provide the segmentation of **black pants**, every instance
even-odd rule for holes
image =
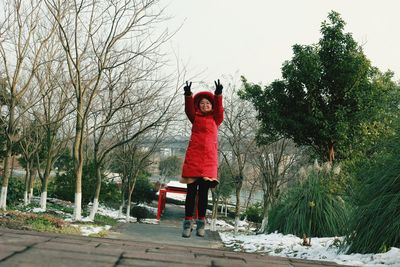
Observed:
[[[190,184],[187,184],[187,193],[185,203],[185,217],[192,217],[193,215],[194,210],[196,201],[196,194],[198,194],[198,201],[197,205],[198,211],[198,217],[200,218],[204,218],[206,214],[207,204],[208,206],[208,192],[211,183],[201,178],[197,178],[196,181]]]

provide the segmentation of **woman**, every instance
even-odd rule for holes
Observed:
[[[185,217],[183,223],[183,237],[190,237],[193,224],[193,213],[195,206],[196,195],[198,195],[197,205],[198,213],[198,217],[196,221],[196,229],[197,235],[203,237],[205,234],[205,220],[208,198],[208,189],[215,187],[218,183],[218,177],[217,173],[218,165],[218,128],[223,119],[222,91],[223,87],[218,80],[215,84],[216,88],[214,93],[206,91],[200,92],[193,96],[191,89],[191,83],[186,82],[186,86],[184,86],[185,104],[185,112],[192,125],[192,131],[185,158],[180,182],[187,184],[187,191],[185,203]]]

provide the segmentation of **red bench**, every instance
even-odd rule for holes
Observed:
[[[180,187],[172,185],[168,185],[160,189],[159,192],[158,201],[157,216],[157,220],[160,220],[161,215],[163,212],[165,208],[166,202],[167,193],[174,193],[185,194],[188,192],[187,191],[186,187]],[[196,208],[196,217],[197,219],[198,212]]]

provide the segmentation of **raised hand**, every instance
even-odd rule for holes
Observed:
[[[192,82],[188,83],[190,82],[186,81],[186,85],[184,87],[184,94],[186,95],[190,95],[192,94],[191,89]]]
[[[214,81],[215,85],[216,89],[215,87],[215,92],[213,92],[217,95],[223,94],[222,93],[223,87],[221,83],[220,85],[220,81],[219,79],[216,81]]]

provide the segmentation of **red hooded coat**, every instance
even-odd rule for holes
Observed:
[[[200,92],[193,96],[185,96],[185,112],[192,125],[192,132],[186,152],[182,173],[182,180],[187,180],[184,178],[192,178],[207,177],[208,180],[212,180],[216,186],[218,182],[218,177],[217,173],[218,165],[218,128],[223,120],[223,114],[222,95],[215,95],[210,92]],[[199,103],[202,98],[206,98],[213,104],[212,112],[205,114],[202,113],[199,108]]]

